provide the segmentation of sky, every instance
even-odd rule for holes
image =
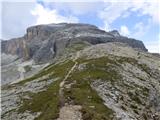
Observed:
[[[1,0],[0,8],[1,21],[0,26],[1,30],[0,38],[7,40],[9,39],[23,36],[26,32],[26,28],[30,26],[42,24],[57,23],[65,22],[70,23],[86,23],[95,25],[101,29],[106,30],[104,31],[118,30],[121,35],[137,39],[143,41],[149,52],[153,52],[160,53],[160,2],[157,0],[26,0],[28,1],[23,0],[23,2],[19,0]]]

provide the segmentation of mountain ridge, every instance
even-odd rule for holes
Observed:
[[[115,30],[109,32],[105,32],[105,31],[99,29],[95,26],[87,24],[75,24],[59,23],[61,24],[56,24],[40,25],[34,26],[27,28],[27,33],[22,37],[13,39],[6,41],[2,41],[2,53],[13,54],[11,55],[16,55],[20,58],[22,58],[25,60],[32,59],[32,58],[38,63],[44,63],[53,58],[58,54],[58,55],[62,53],[63,53],[64,49],[74,42],[81,42],[85,41],[89,43],[90,44],[96,44],[110,42],[121,42],[126,43],[131,47],[139,49],[143,51],[147,51],[142,41],[137,40],[130,38],[129,38],[122,36]],[[45,56],[46,60],[41,58]]]

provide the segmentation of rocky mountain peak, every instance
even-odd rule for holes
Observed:
[[[108,33],[110,33],[116,37],[119,37],[120,35],[118,31],[117,30],[113,30]]]
[[[147,50],[142,42],[137,40],[125,37],[120,35],[117,30],[109,31],[111,32],[106,32],[97,28],[96,26],[87,24],[73,23],[68,24],[66,23],[59,23],[61,24],[56,24],[40,25],[29,27],[24,37],[12,39],[7,41],[2,41],[2,52],[9,54],[18,55],[20,59],[21,58],[26,59],[33,59],[37,62],[46,62],[50,60],[58,55],[62,54],[67,47],[75,43],[82,42],[84,42],[92,45],[101,43],[114,42],[120,42],[125,43],[134,48],[135,48],[139,49],[143,51],[147,51]]]

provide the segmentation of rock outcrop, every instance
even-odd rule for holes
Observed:
[[[85,41],[91,44],[96,44],[110,42],[121,42],[126,43],[130,46],[134,48],[137,48],[143,51],[147,51],[147,50],[142,42],[137,40],[121,36],[118,32],[118,31],[115,30],[108,32],[103,31],[99,29],[95,26],[86,24],[74,24],[60,23],[62,24],[57,24],[41,25],[30,27],[27,29],[27,33],[22,37],[21,38],[17,38],[6,41],[2,41],[2,52],[8,54],[17,55],[25,60],[31,59],[33,58],[34,59],[36,63],[44,63],[58,55],[63,53],[65,49],[66,48],[71,44],[77,42],[81,42]]]

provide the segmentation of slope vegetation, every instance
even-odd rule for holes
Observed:
[[[49,65],[33,76],[16,83],[3,86],[2,89],[2,119],[5,120],[15,119],[20,120],[83,120],[120,120],[118,119],[127,120],[149,120],[153,119],[158,120],[160,117],[160,68],[160,58],[151,54],[134,49],[125,44],[119,43],[104,43],[106,44],[91,45],[80,49],[76,49],[68,56],[62,54],[55,62]]]

